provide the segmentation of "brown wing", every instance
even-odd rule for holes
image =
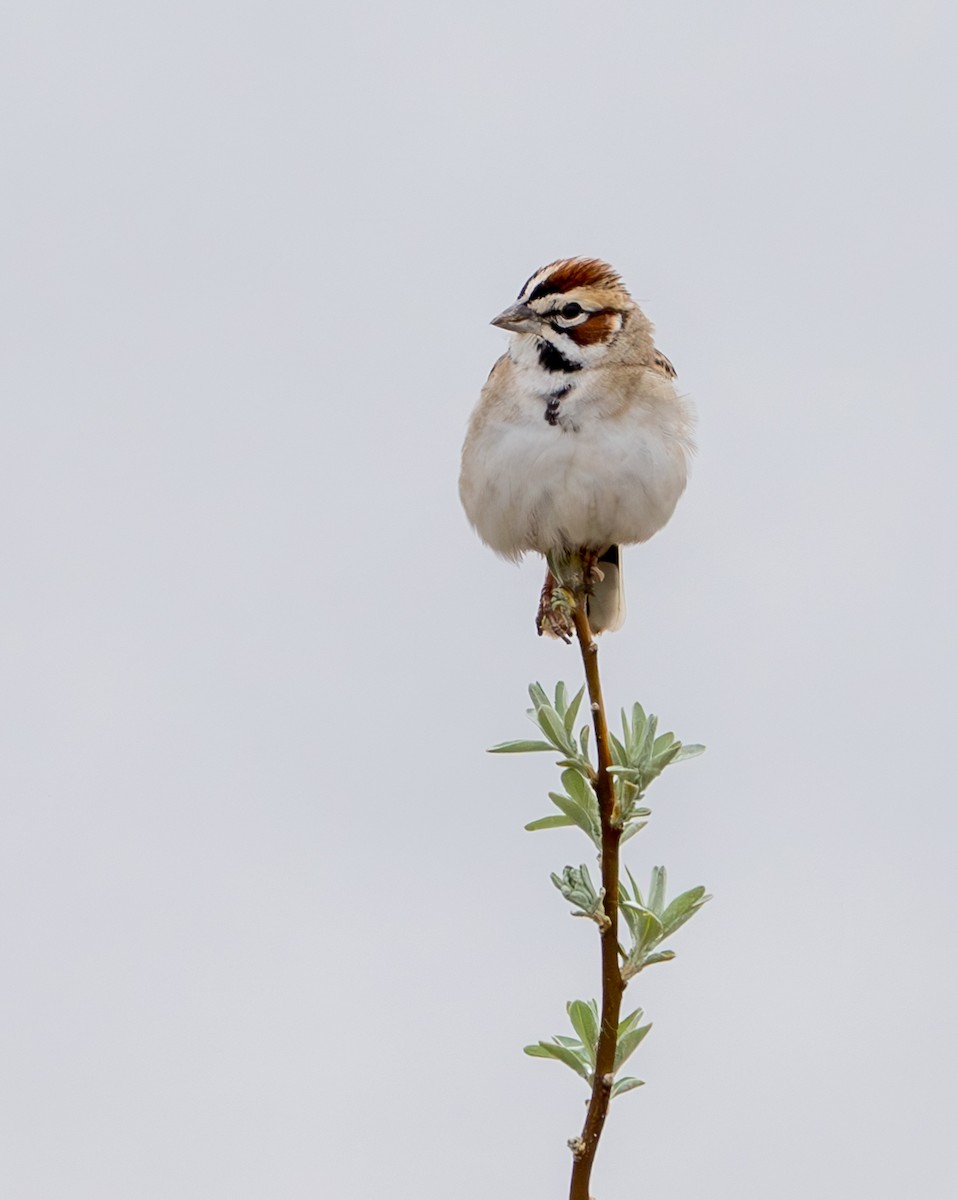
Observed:
[[[669,378],[676,378],[676,371],[673,365],[668,358],[655,348],[652,355],[652,367]]]

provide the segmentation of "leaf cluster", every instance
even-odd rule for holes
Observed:
[[[693,916],[711,898],[700,885],[681,894],[670,902],[666,901],[667,872],[664,866],[653,867],[647,895],[645,899],[630,871],[625,868],[631,887],[620,882],[619,907],[624,921],[630,933],[631,944],[628,950],[619,949],[624,961],[621,968],[623,980],[627,981],[646,967],[655,963],[669,961],[675,957],[675,951],[659,949],[661,944]]]
[[[570,700],[565,684],[558,682],[552,700],[539,683],[531,684],[529,692],[533,705],[526,713],[542,734],[542,739],[509,741],[492,747],[490,753],[558,752],[563,791],[548,793],[558,812],[530,822],[524,827],[530,831],[577,825],[599,849],[601,845],[601,830],[595,786],[597,777],[589,750],[590,728],[585,723],[576,735],[575,724],[585,689],[581,688]],[[657,736],[657,717],[647,714],[637,702],[629,715],[622,710],[622,738],[609,735],[615,793],[614,824],[621,829],[623,842],[641,830],[652,810],[641,804],[648,787],[668,765],[703,754],[704,746],[680,743],[670,731]]]
[[[552,872],[551,877],[553,883],[567,901],[576,906],[572,916],[587,917],[596,921],[600,928],[607,928],[610,922],[604,911],[605,888],[595,889],[587,866],[583,863],[578,869],[567,865],[563,870],[561,876]]]
[[[704,752],[705,747],[697,744],[683,745],[670,731],[657,736],[658,718],[647,714],[639,703],[634,703],[630,716],[623,710],[621,714],[622,739],[610,733],[610,746],[613,763],[609,770],[615,779],[615,808],[612,822],[624,831],[622,837],[625,841],[644,827],[651,810],[640,803],[648,787],[669,764],[694,757]]]
[[[551,698],[538,682],[528,688],[533,707],[526,712],[539,731],[540,738],[502,743],[492,748],[492,753],[556,752],[562,790],[548,793],[557,812],[526,824],[527,831],[574,826],[583,831],[602,856],[602,825],[597,794],[597,772],[590,757],[588,724],[575,731],[585,687],[570,698],[564,683],[559,682]],[[610,734],[614,804],[612,820],[622,843],[642,829],[651,811],[643,802],[647,788],[669,765],[702,754],[704,746],[681,743],[671,732],[659,733],[657,718],[635,703],[629,713],[622,711],[622,738]],[[671,960],[676,955],[662,944],[708,901],[704,887],[693,888],[668,901],[666,897],[666,868],[654,867],[645,896],[627,868],[628,885],[620,880],[617,904],[624,928],[628,930],[627,946],[619,945],[621,981],[623,985],[650,964]],[[576,1037],[561,1035],[525,1048],[530,1056],[560,1060],[593,1085],[599,1018],[596,1002],[575,1000],[566,1005]],[[586,863],[550,875],[554,886],[573,907],[573,916],[590,918],[605,932],[611,924],[604,888],[596,888]],[[637,1008],[618,1025],[614,1074],[637,1047],[652,1026],[639,1026],[642,1010]],[[609,1081],[612,1097],[641,1085],[639,1079],[625,1078]]]
[[[599,1030],[599,1010],[595,1000],[573,1000],[566,1007],[576,1037],[555,1035],[551,1042],[542,1041],[524,1048],[526,1054],[533,1057],[552,1058],[567,1065],[591,1087],[593,1083]],[[644,1011],[638,1007],[619,1022],[618,1028],[613,1073],[617,1073],[651,1029],[651,1023],[639,1026]],[[611,1084],[611,1097],[617,1096],[642,1085],[644,1081],[624,1076]]]

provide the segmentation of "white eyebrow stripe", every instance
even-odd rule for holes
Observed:
[[[530,278],[519,297],[519,302],[524,301],[535,289],[538,285],[548,278],[553,268],[549,266],[550,267],[540,268],[538,272]]]

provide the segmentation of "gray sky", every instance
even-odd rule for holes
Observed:
[[[526,683],[580,678],[574,651],[534,637],[539,565],[507,566],[477,543],[457,505],[458,454],[466,417],[505,336],[487,325],[535,268],[564,254],[601,255],[623,272],[700,412],[700,452],[690,490],[665,533],[625,557],[630,620],[601,647],[610,703],[642,702],[707,756],[673,769],[650,795],[656,815],[627,857],[640,877],[663,861],[677,890],[705,882],[716,898],[676,939],[677,959],[629,988],[656,1024],[634,1061],[647,1086],[614,1108],[593,1185],[598,1197],[841,1198],[955,1195],[955,633],[955,46],[958,16],[941,3],[423,4],[12,2],[0,43],[4,84],[2,530],[0,919],[4,942],[1,1194],[20,1200],[281,1200],[563,1195],[585,1090],[562,1067],[523,1058],[522,1044],[563,1030],[565,1000],[594,994],[597,950],[592,930],[570,920],[547,875],[588,855],[575,833],[524,834],[556,776],[547,759],[490,759],[484,747],[525,733]]]

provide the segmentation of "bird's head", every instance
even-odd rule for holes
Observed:
[[[535,272],[523,286],[515,303],[493,319],[492,324],[521,336],[535,338],[541,365],[548,370],[574,371],[598,363],[613,345],[633,314],[641,314],[615,270],[598,259],[579,257],[559,260]]]

